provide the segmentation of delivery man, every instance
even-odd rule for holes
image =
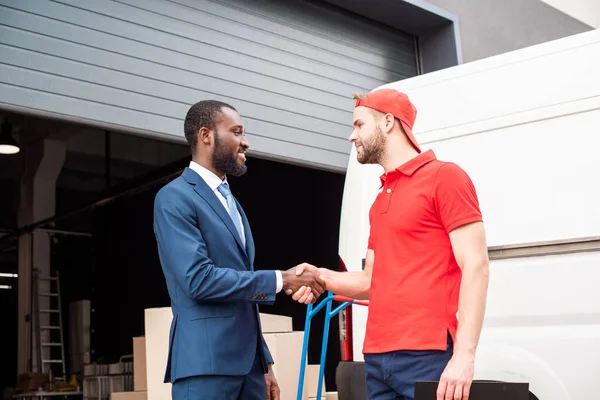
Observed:
[[[381,190],[370,210],[370,233],[364,271],[341,273],[318,267],[328,289],[336,294],[370,301],[363,352],[364,357],[369,400],[413,399],[415,381],[439,380],[437,400],[468,399],[474,372],[474,361],[485,311],[488,280],[488,256],[484,226],[474,185],[468,175],[456,164],[437,160],[433,150],[422,152],[412,132],[417,110],[405,94],[391,89],[380,89],[365,95],[355,95],[354,128],[349,139],[356,147],[358,161],[363,164],[380,164],[384,170],[381,180]],[[292,296],[305,304],[314,299],[309,290],[300,289]],[[318,270],[313,265],[303,264],[297,268],[297,273]]]

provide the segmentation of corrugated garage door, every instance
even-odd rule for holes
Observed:
[[[333,8],[298,0],[235,0],[219,1],[195,0],[0,0],[0,103],[0,109],[13,105],[87,120],[99,126],[117,125],[134,133],[183,138],[182,121],[189,106],[200,99],[213,98],[229,102],[244,116],[252,149],[264,156],[311,166],[345,170],[350,147],[346,139],[350,132],[353,91],[369,91],[378,85],[417,75],[414,38]]]

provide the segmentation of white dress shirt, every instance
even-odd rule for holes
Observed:
[[[225,197],[218,191],[218,187],[223,183],[227,183],[227,179],[226,177],[222,180],[216,175],[214,173],[198,164],[191,160],[189,168],[197,173],[204,180],[220,201],[227,212],[229,213],[229,209]],[[276,270],[276,288],[277,293],[281,291],[283,285],[282,278],[282,274],[280,270]],[[245,233],[243,224],[240,216],[240,224],[242,231],[242,238],[245,243]]]

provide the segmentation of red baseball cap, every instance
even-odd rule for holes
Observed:
[[[411,102],[406,94],[392,89],[379,89],[367,94],[367,100],[358,99],[354,107],[363,106],[376,110],[385,114],[389,113],[399,120],[405,133],[417,151],[421,154],[421,150],[412,132],[412,128],[416,118],[417,111],[415,107]]]

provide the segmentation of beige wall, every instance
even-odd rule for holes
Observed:
[[[542,1],[580,21],[591,26],[596,29],[600,28],[600,0],[542,0]]]

